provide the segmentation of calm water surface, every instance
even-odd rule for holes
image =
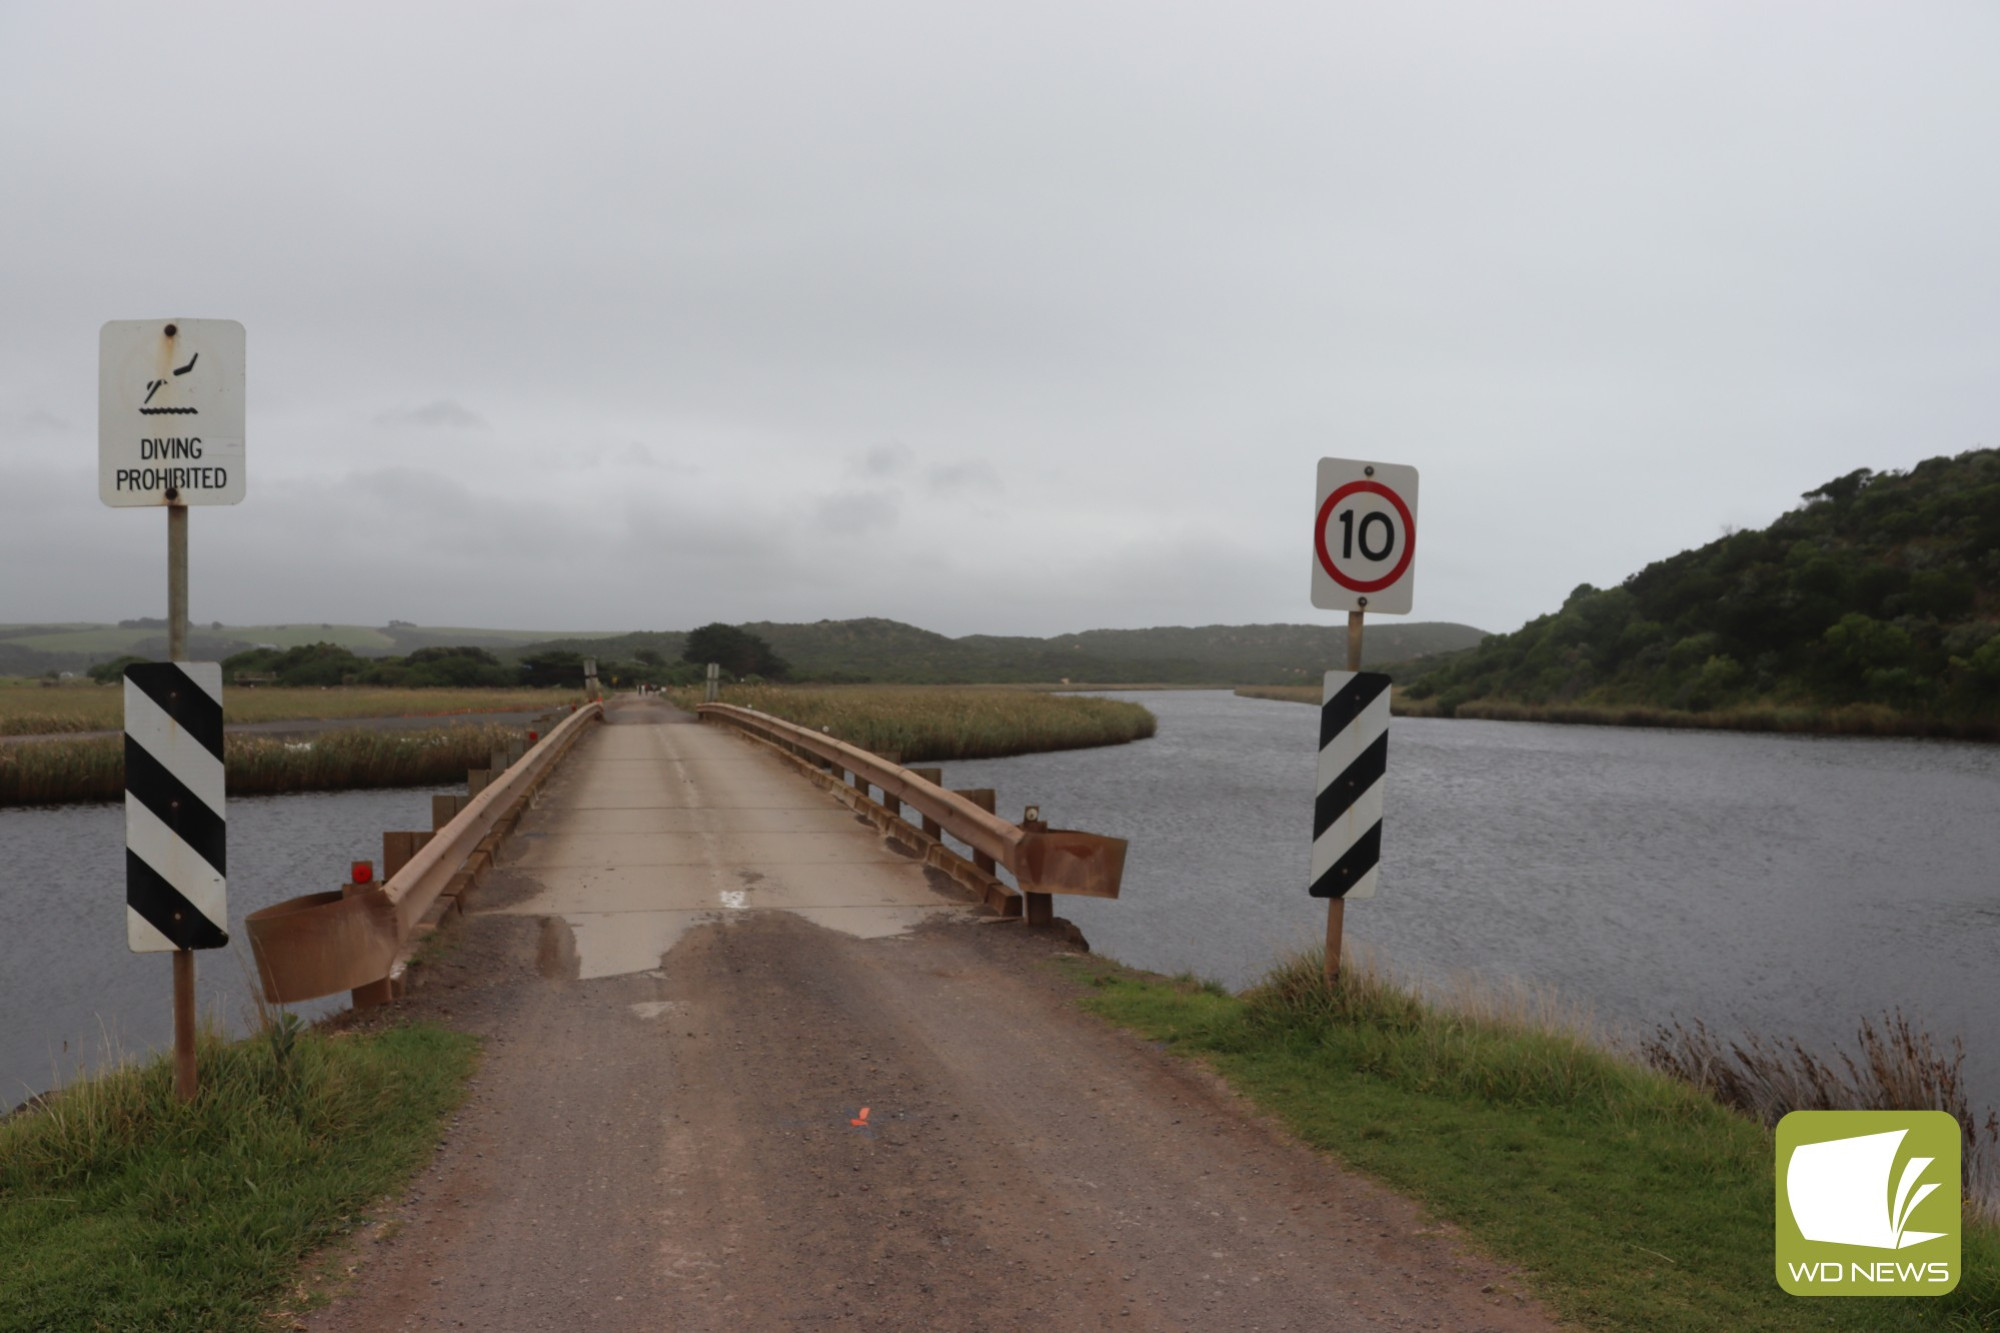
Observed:
[[[1667,1016],[1700,1017],[1714,1027],[1850,1044],[1858,1019],[1900,1006],[1939,1033],[1965,1036],[1968,1074],[1982,1103],[2000,1103],[2000,747],[1864,738],[1821,738],[1397,718],[1392,724],[1380,895],[1347,908],[1346,935],[1419,980],[1444,981],[1469,973],[1549,984],[1622,1033],[1646,1032]],[[1143,967],[1250,985],[1278,953],[1318,941],[1325,909],[1305,896],[1317,739],[1315,708],[1209,692],[1127,694],[1159,715],[1159,736],[1133,746],[947,765],[949,785],[996,787],[1000,812],[1014,819],[1032,801],[1051,822],[1132,839],[1122,900],[1061,899],[1057,910],[1079,923],[1095,950]]]
[[[171,965],[168,954],[132,955],[125,946],[123,806],[106,804],[0,811],[0,901],[8,925],[0,940],[0,1111],[101,1061],[108,1046],[136,1056],[171,1044]],[[242,919],[251,911],[299,894],[338,888],[352,859],[379,859],[383,830],[430,827],[429,792],[439,788],[232,799],[228,805],[230,947],[197,953],[197,984],[201,1008],[234,1031],[243,1031],[255,1014],[253,975]],[[344,999],[292,1007],[308,1016],[344,1005]]]

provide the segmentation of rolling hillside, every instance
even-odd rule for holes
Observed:
[[[1763,530],[1745,530],[1649,565],[1609,590],[1580,585],[1558,611],[1498,637],[1410,686],[1408,697],[1433,700],[1446,715],[1474,704],[1641,706],[1686,712],[1757,708],[1876,708],[1919,719],[2000,720],[2000,449],[1925,460],[1906,473],[1860,470],[1827,482]]]

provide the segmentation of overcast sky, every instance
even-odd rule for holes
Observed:
[[[0,622],[163,615],[165,516],[97,500],[97,331],[108,318],[233,317],[248,328],[247,499],[192,513],[195,618],[614,629],[883,615],[953,634],[1336,618],[1308,603],[1315,460],[1325,454],[1412,464],[1423,473],[1413,618],[1505,629],[1734,525],[1762,525],[1832,476],[2000,443],[2000,5],[1966,3],[960,4],[43,4],[0,2]]]

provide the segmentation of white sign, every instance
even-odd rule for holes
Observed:
[[[245,334],[242,324],[229,320],[161,319],[106,322],[100,331],[100,497],[105,504],[118,507],[239,503],[244,495],[245,399]]]
[[[1312,605],[1322,609],[1408,615],[1412,608],[1417,527],[1418,473],[1414,467],[1324,457],[1318,463]]]

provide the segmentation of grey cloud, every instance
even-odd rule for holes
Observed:
[[[822,500],[814,507],[814,516],[820,528],[837,535],[856,535],[894,526],[899,516],[900,508],[896,495],[887,490],[841,491]]]
[[[997,493],[1005,489],[1005,484],[999,473],[990,465],[982,461],[967,461],[935,466],[927,470],[924,481],[932,491],[956,493],[969,500],[977,498],[975,492]]]
[[[1304,576],[1313,459],[1325,452],[1416,464],[1425,478],[1416,614],[1504,629],[1735,523],[1762,524],[1826,479],[1990,441],[1992,352],[2000,336],[2000,183],[1971,169],[2000,133],[1989,54],[2000,45],[2000,9],[1960,3],[1911,24],[1897,8],[1829,0],[1804,46],[1794,16],[1773,5],[1464,6],[1443,26],[1428,8],[1285,3],[1153,9],[1140,48],[1117,15],[1031,0],[998,11],[887,0],[789,11],[781,41],[752,9],[728,6],[484,8],[470,47],[463,13],[415,5],[386,20],[303,6],[154,6],[47,6],[7,31],[1,138],[0,468],[80,467],[39,506],[7,510],[0,545],[38,576],[0,582],[0,621],[130,614],[99,587],[122,573],[95,551],[152,552],[158,535],[142,516],[103,512],[93,489],[97,322],[184,309],[243,319],[251,339],[249,499],[199,518],[196,569],[288,620],[377,616],[417,595],[449,617],[598,626],[672,620],[678,607],[728,616],[882,614],[956,630],[1051,632],[1078,624],[1311,618]],[[175,132],[202,155],[203,207],[131,209],[182,188],[189,159],[129,151],[163,65],[176,69]],[[824,538],[891,534],[931,554],[923,564],[827,559]],[[1210,533],[1149,552],[1153,580],[1121,563],[1121,534]],[[416,459],[462,484],[357,479],[379,464]],[[505,72],[536,69],[532,99]],[[205,615],[244,615],[198,593]]]
[[[864,475],[874,477],[886,477],[906,470],[915,458],[914,451],[906,445],[899,443],[887,443],[868,449],[855,464],[855,470]]]
[[[487,429],[489,424],[483,417],[455,401],[440,399],[415,407],[391,409],[377,413],[374,419],[376,424],[386,426],[411,426],[427,428],[472,429]]]

